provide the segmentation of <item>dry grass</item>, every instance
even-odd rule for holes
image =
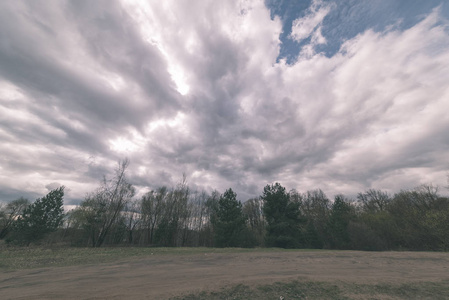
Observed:
[[[205,291],[197,293],[188,294],[172,298],[174,300],[218,300],[231,299],[236,300],[259,299],[282,299],[286,300],[295,299],[326,299],[330,300],[351,299],[420,299],[437,300],[449,299],[449,280],[438,282],[424,282],[401,284],[362,284],[335,282],[303,281],[281,282],[265,285],[260,285],[253,287],[245,285],[239,285],[223,288],[217,291]]]
[[[449,299],[449,254],[432,252],[380,252],[305,250],[218,248],[140,248],[136,247],[98,248],[83,248],[7,247],[2,245],[0,252],[0,298],[5,299],[156,299],[282,299],[378,299]]]
[[[73,247],[18,247],[1,245],[0,248],[0,269],[11,271],[16,270],[28,269],[46,267],[60,267],[97,264],[102,263],[109,263],[123,261],[132,258],[145,257],[155,255],[187,255],[191,254],[220,253],[224,254],[229,253],[261,252],[280,251],[299,251],[297,250],[290,250],[266,248],[257,248],[253,249],[241,248],[230,248],[178,247],[169,248],[165,247],[111,247],[95,248]],[[301,250],[304,251],[315,251],[313,250]]]

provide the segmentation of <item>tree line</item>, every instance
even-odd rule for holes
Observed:
[[[331,201],[321,189],[301,193],[295,190],[288,191],[279,183],[265,185],[261,196],[242,202],[238,201],[236,193],[230,188],[223,193],[190,190],[185,177],[174,187],[163,186],[148,192],[139,198],[135,198],[136,190],[125,176],[129,161],[121,161],[112,178],[104,178],[99,188],[86,196],[79,206],[67,213],[63,211],[64,186],[54,190],[32,203],[22,198],[10,202],[0,208],[0,238],[10,244],[27,245],[38,243],[60,243],[65,245],[97,247],[119,245],[183,247],[271,247],[294,248],[373,250],[420,250],[449,251],[449,198],[439,194],[438,188],[431,185],[424,185],[411,190],[404,190],[392,195],[380,190],[371,189],[357,194],[355,200],[337,194]]]

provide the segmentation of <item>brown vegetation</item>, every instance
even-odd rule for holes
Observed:
[[[280,282],[290,282],[295,280],[301,283],[315,284],[322,282],[338,286],[346,285],[345,296],[351,299],[363,299],[363,293],[357,289],[366,286],[397,286],[407,284],[433,283],[437,288],[433,291],[428,289],[425,293],[434,293],[436,299],[442,289],[446,289],[449,281],[449,256],[445,253],[419,252],[378,252],[287,250],[265,249],[252,250],[234,249],[197,249],[187,248],[182,251],[175,249],[142,248],[136,256],[121,258],[133,252],[135,248],[103,248],[107,249],[79,249],[74,252],[65,252],[64,256],[69,261],[71,256],[84,257],[99,254],[103,263],[84,263],[79,259],[72,265],[61,267],[40,267],[31,269],[11,270],[5,269],[0,272],[0,291],[2,299],[162,299],[204,291],[215,291],[240,284],[252,287]],[[58,252],[63,250],[43,250],[46,254],[37,256],[46,265],[51,265],[51,257],[58,257]],[[100,254],[106,254],[109,258],[105,260]]]

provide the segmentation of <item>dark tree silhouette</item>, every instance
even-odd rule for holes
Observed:
[[[63,209],[64,186],[49,192],[45,197],[38,199],[32,204],[25,208],[22,215],[18,217],[17,221],[14,227],[14,234],[13,239],[20,243],[28,245],[32,242],[36,242],[42,239],[47,234],[56,230],[61,224],[64,216]]]
[[[26,199],[22,197],[12,201],[6,205],[4,209],[0,209],[0,240],[6,237],[13,227],[15,222],[19,216],[21,216],[26,207],[31,203]]]
[[[236,193],[232,189],[228,189],[219,199],[215,214],[213,215],[212,222],[214,229],[216,246],[223,247],[232,247],[239,246],[241,242],[242,233],[245,228],[245,219],[242,210],[242,205],[236,198]]]
[[[291,201],[290,196],[286,191],[279,183],[265,186],[262,198],[264,202],[263,212],[267,222],[267,233],[266,242],[268,246],[272,246],[286,248],[295,248],[301,246],[302,242],[302,226],[304,222],[303,218],[301,217],[300,208],[301,203],[297,201]]]

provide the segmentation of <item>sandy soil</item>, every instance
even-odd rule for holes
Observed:
[[[175,295],[207,289],[218,289],[224,286],[242,283],[251,285],[288,280],[309,280],[369,283],[397,283],[417,281],[438,281],[442,279],[449,279],[449,253],[393,252],[325,251],[327,252],[271,252],[218,254],[214,253],[183,255],[155,255],[147,257],[130,259],[116,263],[53,268],[42,268],[0,273],[0,299],[166,299]]]

